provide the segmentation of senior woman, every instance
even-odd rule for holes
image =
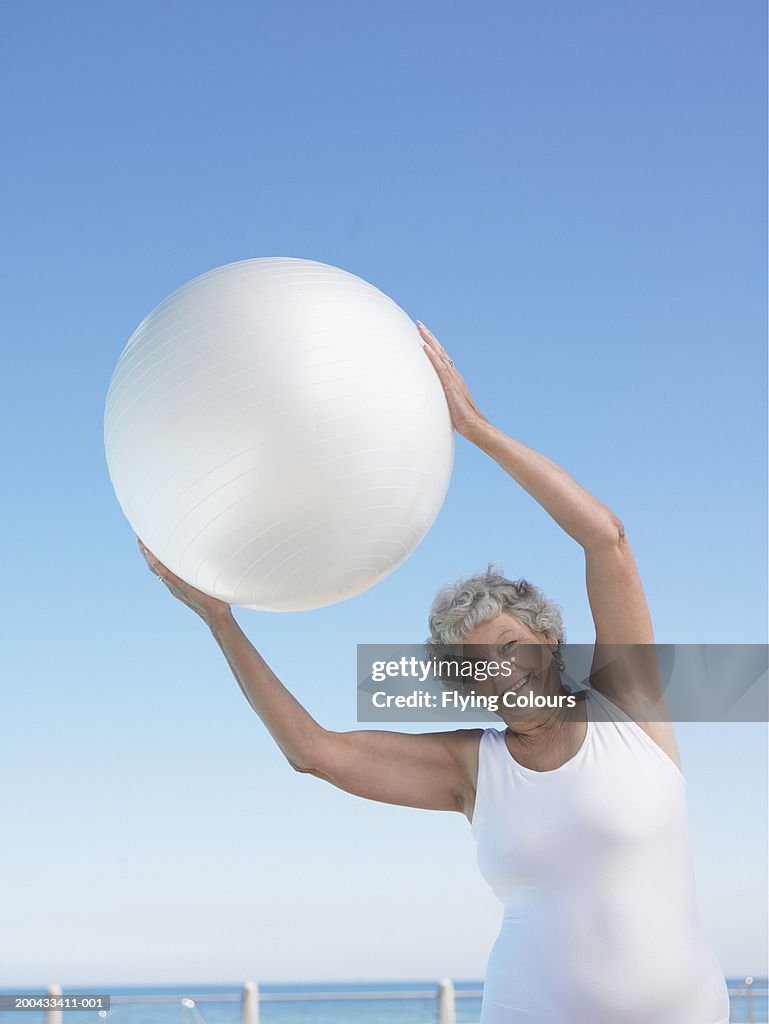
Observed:
[[[352,794],[381,802],[464,813],[477,842],[480,871],[504,905],[502,927],[489,958],[481,1016],[484,1024],[727,1024],[729,1008],[724,978],[698,919],[685,801],[685,784],[672,725],[660,712],[662,693],[654,668],[652,623],[630,545],[620,519],[553,462],[501,432],[480,413],[455,365],[432,333],[419,323],[425,351],[443,385],[455,429],[491,457],[552,516],[585,552],[587,593],[595,625],[596,645],[587,700],[548,701],[546,707],[515,707],[515,698],[498,700],[497,713],[506,727],[411,734],[377,730],[331,731],[318,724],[283,685],[237,625],[229,606],[190,587],[166,568],[138,541],[146,561],[172,592],[205,620],[246,696],[295,770],[321,778]],[[566,695],[561,679],[563,628],[558,608],[529,582],[507,580],[492,569],[439,591],[430,613],[431,646],[474,645],[509,669],[484,685],[502,699],[524,688],[536,695]],[[618,656],[605,655],[620,644]]]

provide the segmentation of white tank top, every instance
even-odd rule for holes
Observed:
[[[728,1024],[729,1000],[722,971],[699,922],[687,815],[685,778],[670,757],[626,714],[598,691],[590,690],[586,701],[587,731],[579,752],[557,769],[541,772],[522,766],[510,754],[503,729],[487,728],[480,739],[477,790],[471,830],[477,842],[479,870],[504,905],[502,927],[489,958],[480,1024]]]

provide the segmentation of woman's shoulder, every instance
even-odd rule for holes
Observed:
[[[492,726],[487,728],[459,729],[451,733],[453,745],[457,756],[462,763],[474,786],[477,778],[479,755],[481,744],[498,741],[499,737],[504,735],[504,730]]]
[[[662,753],[667,761],[671,761],[681,777],[685,781],[682,770],[681,756],[673,723],[664,717],[659,706],[651,709],[643,709],[633,704],[632,697],[626,701],[617,698],[613,699],[593,687],[589,692],[590,702],[590,718],[598,724],[604,723],[625,728],[630,727],[652,744],[652,749]]]
[[[457,751],[462,753],[477,752],[481,739],[488,730],[483,728],[472,728],[470,729],[459,729],[453,730],[450,734],[454,745]]]
[[[457,749],[466,750],[473,750],[477,752],[478,747],[485,736],[492,734],[501,734],[505,731],[494,726],[486,728],[457,729],[451,733],[454,742],[457,746]]]

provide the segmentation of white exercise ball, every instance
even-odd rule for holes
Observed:
[[[104,440],[110,476],[119,502],[135,533],[172,572],[207,594],[246,608],[287,611],[321,607],[352,597],[389,575],[420,544],[443,503],[453,466],[454,436],[445,396],[413,322],[388,296],[355,275],[318,262],[291,258],[261,258],[229,264],[202,275],[176,291],[145,318],[122,352],[110,383],[105,409]]]

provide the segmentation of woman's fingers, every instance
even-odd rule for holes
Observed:
[[[213,617],[229,611],[229,603],[213,597],[193,587],[174,574],[148,550],[141,540],[137,537],[138,546],[150,569],[157,578],[162,580],[172,595],[193,610],[205,620],[210,623]]]
[[[446,352],[432,333],[421,322],[417,321],[418,329],[425,343],[423,348],[436,371],[445,393],[454,427],[465,436],[469,436],[475,426],[486,419],[478,409],[470,394],[465,381]]]
[[[439,341],[429,329],[421,321],[417,320],[417,325],[421,335],[433,345],[441,354],[446,355],[445,351]]]
[[[453,378],[460,379],[453,361],[445,350],[432,333],[421,321],[417,321],[418,329],[425,343],[423,349],[430,357],[443,382]]]
[[[423,350],[428,356],[436,371],[447,395],[450,388],[455,391],[462,379],[448,355],[434,336],[421,321],[417,321],[418,330],[424,341]]]
[[[438,374],[442,381],[446,379],[451,368],[448,364],[446,360],[442,358],[438,352],[426,343],[423,347],[423,349],[430,359]]]
[[[141,539],[137,538],[138,545],[143,556],[149,567],[155,575],[167,583],[177,583],[181,582],[177,577],[146,548]]]
[[[417,321],[418,330],[424,341],[438,354],[448,360],[447,354],[438,340],[432,333],[421,321]]]
[[[433,334],[421,321],[417,321],[418,330],[423,338],[433,350],[441,356],[452,367],[453,363],[449,358],[448,354],[438,340]]]

